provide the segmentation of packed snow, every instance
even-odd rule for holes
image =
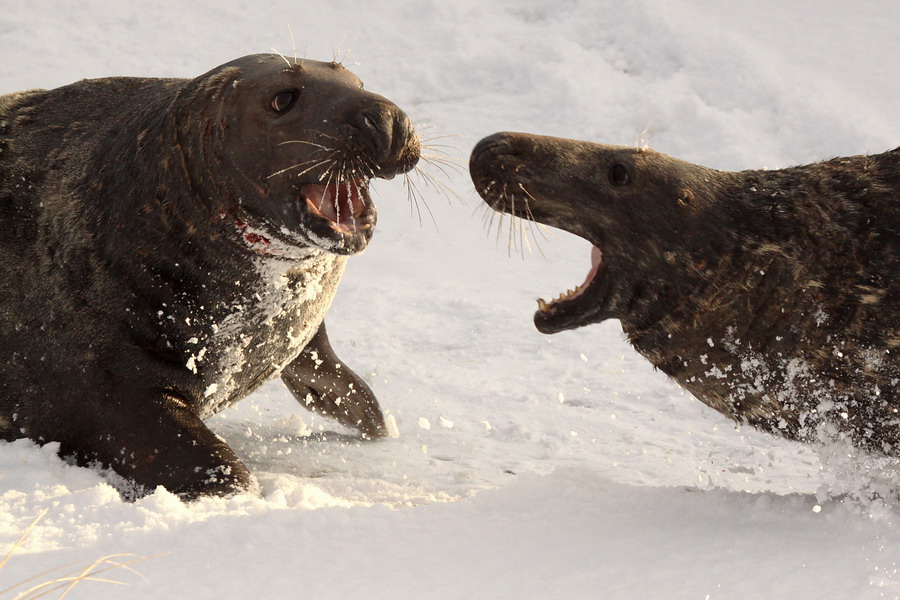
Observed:
[[[369,250],[351,260],[326,323],[337,354],[370,383],[388,414],[395,437],[372,443],[304,410],[277,381],[209,422],[254,472],[262,492],[184,504],[163,488],[133,503],[122,502],[110,476],[62,462],[54,444],[0,443],[0,560],[33,523],[0,572],[0,598],[98,563],[99,576],[127,584],[81,581],[66,598],[484,598],[866,599],[900,597],[900,509],[890,495],[897,480],[898,461],[853,455],[845,449],[805,447],[733,425],[667,380],[626,345],[616,321],[544,337],[531,324],[535,302],[581,282],[590,267],[590,244],[563,232],[539,231],[488,215],[465,173],[469,150],[482,137],[499,130],[516,130],[616,144],[643,145],[719,169],[778,168],[843,155],[880,152],[900,145],[897,99],[900,95],[900,4],[886,0],[863,3],[828,1],[598,0],[333,0],[317,2],[42,2],[5,0],[0,16],[0,94],[110,75],[193,77],[241,55],[271,51],[345,63],[367,86],[406,109],[434,154],[445,150],[459,159],[460,170],[430,171],[460,197],[413,177],[424,198],[410,202],[402,178],[372,183],[380,221]]]

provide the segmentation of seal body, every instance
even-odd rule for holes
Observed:
[[[235,60],[193,80],[126,78],[87,80],[57,89],[28,91],[0,97],[0,369],[0,437],[60,442],[60,454],[111,468],[141,489],[163,485],[187,498],[209,493],[228,493],[249,486],[250,475],[228,446],[208,430],[201,420],[236,402],[270,378],[280,375],[305,406],[335,417],[373,438],[385,434],[383,417],[370,388],[332,353],[323,322],[349,255],[363,250],[371,236],[376,214],[368,194],[369,180],[407,172],[418,160],[418,140],[406,115],[389,100],[363,90],[359,79],[340,65],[306,60],[295,64],[278,56],[258,55]]]
[[[654,151],[525,134],[502,133],[483,139],[473,151],[469,166],[475,186],[490,207],[573,232],[592,243],[591,270],[583,284],[550,302],[540,300],[534,323],[541,332],[550,333],[618,318],[629,341],[640,353],[703,402],[734,420],[793,439],[818,442],[843,438],[866,450],[898,456],[900,452],[900,149],[772,171],[724,172],[685,162]]]

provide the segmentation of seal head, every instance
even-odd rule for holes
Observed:
[[[418,139],[406,114],[385,98],[365,91],[359,78],[339,64],[306,60],[292,62],[272,55],[256,55],[229,62],[188,85],[177,100],[194,106],[201,117],[196,123],[182,124],[189,134],[195,127],[201,129],[199,139],[212,146],[196,148],[204,153],[204,170],[211,164],[230,173],[232,188],[221,191],[229,196],[232,216],[251,234],[290,245],[312,246],[338,254],[355,254],[366,247],[376,221],[376,211],[369,195],[369,182],[375,177],[388,179],[412,169],[419,157]]]
[[[703,282],[706,266],[717,262],[720,250],[732,241],[724,222],[731,218],[728,205],[708,210],[734,179],[727,174],[691,164],[648,149],[601,145],[572,140],[526,134],[501,133],[483,139],[473,151],[469,167],[476,187],[492,208],[569,231],[591,242],[590,270],[582,283],[549,302],[541,300],[534,318],[537,330],[549,334],[613,318],[625,320],[637,327],[651,325]],[[704,236],[690,234],[702,229]]]

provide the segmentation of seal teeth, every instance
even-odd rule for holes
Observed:
[[[301,195],[305,198],[307,206],[312,214],[327,220],[335,231],[345,232],[363,228],[363,224],[356,221],[365,215],[370,203],[368,192],[368,180],[354,179],[326,185],[316,184],[303,184],[300,188]]]
[[[334,202],[334,196],[330,187],[309,184],[301,187],[301,190],[307,202],[307,206],[317,215],[331,221],[337,220],[337,209]]]
[[[551,313],[555,311],[557,302],[558,303],[569,301],[580,296],[583,291],[585,286],[582,284],[573,289],[569,289],[561,293],[549,303],[541,299],[537,300],[539,308],[542,312]]]

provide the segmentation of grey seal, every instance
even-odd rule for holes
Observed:
[[[606,145],[523,133],[499,133],[483,139],[473,150],[469,168],[477,191],[492,208],[572,232],[592,243],[591,269],[584,282],[552,301],[541,300],[533,322],[546,334],[618,318],[632,347],[700,400],[733,420],[789,438],[814,443],[844,439],[868,451],[900,457],[900,148],[879,154],[844,157],[786,169],[725,172],[686,162],[649,149]]]
[[[185,498],[235,492],[251,485],[250,473],[230,448],[202,420],[245,397],[264,382],[279,375],[304,406],[336,418],[370,438],[386,435],[384,417],[370,388],[331,349],[323,321],[349,256],[366,248],[377,217],[368,189],[373,178],[390,178],[413,168],[419,157],[419,140],[406,114],[386,98],[364,90],[360,80],[340,64],[257,55],[236,59],[192,80],[118,77],[82,81],[56,89],[24,91],[0,97],[0,386],[0,439],[30,438],[41,443],[59,442],[61,455],[116,471],[138,494],[161,485]]]

